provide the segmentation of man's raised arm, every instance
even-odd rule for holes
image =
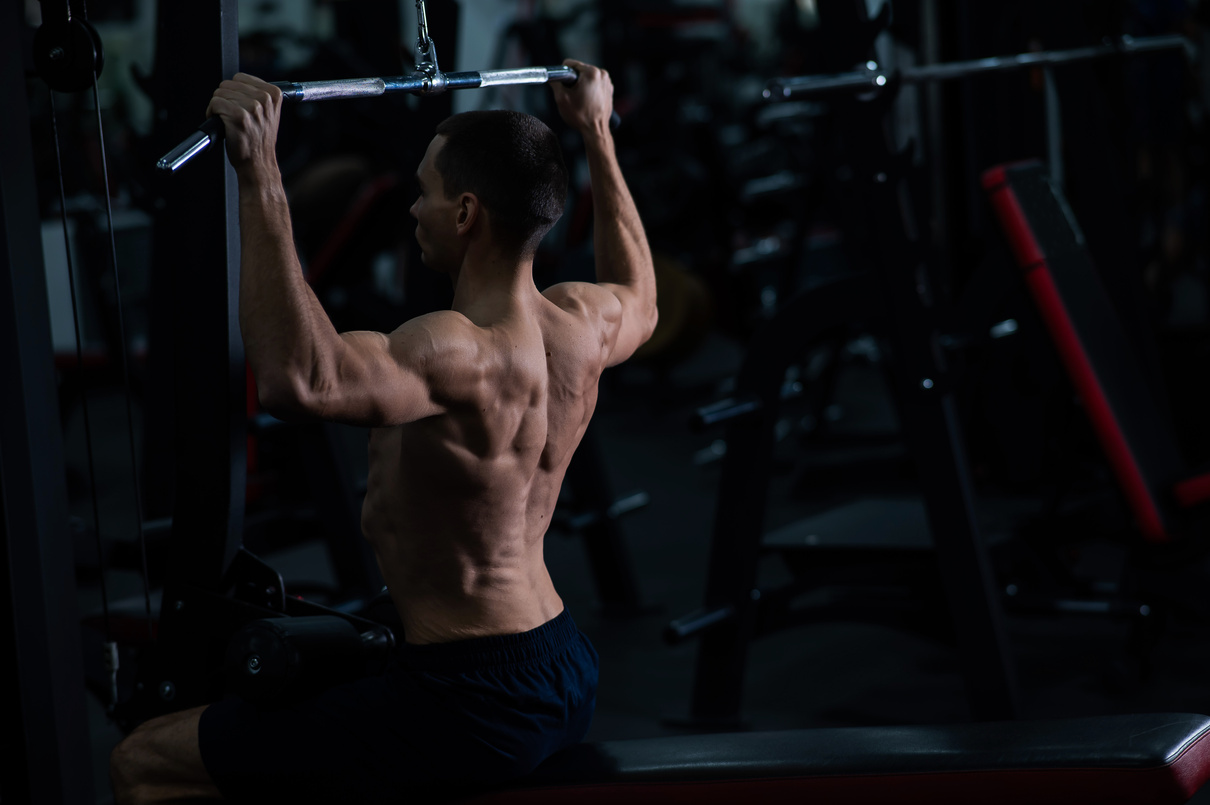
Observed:
[[[656,288],[652,257],[640,218],[617,161],[609,122],[613,109],[613,89],[608,73],[592,65],[569,59],[563,63],[579,72],[579,80],[570,88],[556,84],[552,87],[562,118],[584,136],[591,183],[594,208],[594,244],[596,271],[600,286],[612,292],[621,304],[621,319],[607,365],[615,365],[625,360],[651,336],[657,322]]]
[[[238,74],[217,89],[206,113],[223,118],[228,155],[238,175],[241,238],[240,325],[248,360],[256,377],[261,403],[275,415],[296,418],[319,417],[368,425],[397,424],[437,413],[441,408],[433,402],[426,376],[433,361],[431,322],[411,322],[390,336],[367,333],[338,334],[303,275],[294,246],[288,207],[274,152],[282,98],[280,89],[249,75]]]

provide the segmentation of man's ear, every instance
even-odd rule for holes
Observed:
[[[463,193],[459,196],[456,221],[456,231],[459,236],[468,234],[474,226],[481,212],[481,203],[474,193]]]

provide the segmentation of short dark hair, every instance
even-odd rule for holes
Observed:
[[[523,254],[532,254],[542,238],[562,215],[567,192],[568,174],[557,137],[544,123],[530,115],[504,110],[486,110],[461,113],[448,118],[438,125],[436,134],[446,137],[434,167],[442,177],[446,198],[452,198],[464,192],[474,193],[489,212],[494,225],[493,234],[499,241]]]

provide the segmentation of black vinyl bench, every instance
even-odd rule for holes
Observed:
[[[1210,717],[1190,714],[1140,714],[1058,720],[929,726],[840,728],[699,735],[603,742],[575,746],[549,759],[530,776],[508,788],[459,800],[464,805],[639,803],[850,803],[959,803],[963,805],[1109,803],[1160,805],[1186,802],[1210,776]]]

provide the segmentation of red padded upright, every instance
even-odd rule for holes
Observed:
[[[398,186],[399,180],[394,175],[386,175],[376,179],[358,195],[351,210],[344,215],[317,254],[311,261],[307,270],[307,281],[313,285],[320,283],[337,259],[341,252],[354,237],[361,225],[384,196]]]
[[[1210,473],[1205,473],[1180,482],[1175,486],[1174,494],[1179,504],[1184,508],[1191,508],[1210,499]]]
[[[1124,495],[1145,538],[1151,542],[1165,543],[1171,541],[1158,508],[1124,433],[1055,283],[1044,251],[1038,243],[1028,220],[1007,180],[1005,165],[987,171],[983,176],[983,184],[1020,267],[1063,363],[1084,404],[1091,422]]]

